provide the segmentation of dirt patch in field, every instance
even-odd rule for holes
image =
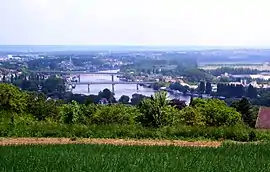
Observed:
[[[0,146],[13,145],[21,145],[42,144],[101,144],[122,145],[145,145],[154,146],[152,145],[166,146],[170,145],[177,146],[184,146],[203,147],[219,147],[222,143],[223,142],[211,141],[193,141],[195,142],[176,140],[153,140],[139,139],[141,140],[123,139],[81,139],[59,138],[3,138],[5,139],[0,139]]]

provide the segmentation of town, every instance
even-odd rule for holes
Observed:
[[[153,89],[155,91],[162,90],[166,90],[176,98],[181,99],[181,96],[192,97],[210,98],[213,97],[228,100],[237,99],[243,96],[247,96],[255,101],[270,89],[270,67],[267,55],[269,50],[246,49],[194,50],[170,50],[165,51],[153,48],[146,51],[141,51],[131,46],[129,51],[119,47],[114,51],[98,50],[100,51],[52,51],[44,47],[36,47],[37,51],[32,52],[26,48],[16,51],[9,50],[1,51],[0,58],[1,69],[0,71],[0,81],[12,83],[26,90],[44,91],[44,85],[34,80],[47,80],[54,77],[63,80],[61,88],[65,87],[64,92],[72,91],[78,85],[86,85],[87,89],[87,93],[91,93],[91,85],[95,84],[102,85],[112,85],[109,89],[114,92],[114,84],[135,84],[134,89],[134,93],[139,90],[139,86]],[[95,82],[89,81],[80,82],[80,76],[89,75],[95,75],[100,76],[102,71],[111,71],[114,70],[114,73],[107,72],[109,80]],[[185,97],[183,101],[188,101]],[[17,80],[26,80],[20,82]],[[227,90],[223,88],[228,86]],[[116,82],[114,78],[118,78]]]

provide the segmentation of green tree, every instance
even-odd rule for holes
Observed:
[[[242,99],[238,101],[234,101],[231,106],[232,107],[234,107],[240,114],[241,112],[242,118],[243,122],[249,126],[254,128],[255,126],[256,121],[257,117],[257,111],[254,111],[252,104],[250,102],[247,98],[242,98]]]
[[[6,81],[6,75],[4,73],[2,80],[5,84]]]
[[[83,116],[82,111],[79,104],[75,101],[70,102],[72,103],[66,104],[65,104],[61,107],[60,112],[60,121],[63,123],[67,124],[78,123],[83,121]]]
[[[188,89],[189,91],[189,87],[188,86],[184,86],[179,83],[180,82],[177,82],[170,84],[170,87],[169,85],[170,89],[177,90],[184,93],[184,94],[187,93]]]
[[[185,108],[186,106],[186,102],[178,99],[173,99],[169,102],[169,106],[170,105],[178,109],[179,110],[181,110]]]
[[[233,108],[227,106],[225,102],[217,99],[194,99],[193,102],[193,107],[198,109],[202,114],[203,115],[207,126],[233,126],[242,122],[241,118],[241,114],[238,112]]]
[[[205,119],[205,115],[204,117],[197,108],[189,107],[184,108],[181,112],[180,119],[180,123],[182,123],[186,125],[197,126],[205,126],[206,124]]]
[[[257,89],[255,88],[250,84],[247,89],[247,97],[252,98],[256,98],[258,94],[257,91]]]
[[[59,112],[59,108],[61,104],[59,101],[53,100],[47,100],[45,95],[41,93],[37,93],[33,92],[34,93],[29,93],[27,97],[27,108],[26,108],[28,113],[32,114],[35,118],[36,119],[40,121],[45,119],[48,118],[56,120],[59,120],[59,116],[58,118]]]
[[[11,76],[10,82],[13,83],[14,81],[14,75],[12,73]]]
[[[169,102],[167,98],[167,96],[166,92],[156,92],[152,97],[148,99],[144,99],[141,103],[140,102],[139,109],[142,114],[138,119],[141,124],[145,126],[152,127],[158,127],[167,125],[173,123],[173,115],[175,115],[176,114],[172,114],[174,107],[172,107],[168,106]]]
[[[212,91],[212,87],[210,82],[207,82],[206,85],[205,92],[206,94],[210,94]]]
[[[65,93],[66,89],[64,80],[55,76],[50,76],[42,85],[42,91],[45,93],[59,92],[60,94]]]
[[[90,118],[92,124],[103,125],[107,125],[116,124],[120,125],[129,124],[134,124],[134,119],[139,113],[136,107],[123,105],[121,104],[114,104],[110,106],[107,106],[97,105],[98,108],[96,110]]]
[[[101,92],[99,92],[98,96],[101,100],[101,98],[105,98],[111,103],[116,103],[116,100],[114,96],[114,93],[112,92],[107,88],[105,89]]]
[[[198,88],[199,93],[203,94],[204,93],[206,88],[205,87],[205,82],[201,81]]]
[[[132,95],[131,102],[132,105],[139,105],[146,97],[147,99],[147,97],[141,94],[138,94],[136,93]]]
[[[125,104],[129,104],[129,100],[130,100],[129,96],[123,95],[122,95],[119,100],[119,102]]]
[[[14,117],[16,113],[20,113],[24,111],[26,106],[26,94],[22,92],[16,87],[12,85],[8,84],[0,84],[0,108],[3,110],[10,112],[11,116],[11,122],[13,125],[14,121]]]

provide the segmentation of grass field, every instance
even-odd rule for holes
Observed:
[[[130,172],[137,171],[143,172],[166,171],[170,172],[173,171],[181,172],[186,171],[196,171],[200,172],[204,171],[211,172],[233,171],[231,172],[244,171],[256,172],[263,171],[270,171],[270,144],[250,145],[252,144],[234,144],[226,145],[216,148],[183,147],[167,146],[126,146],[104,145],[68,144],[70,145],[44,145],[4,146],[0,147],[0,171],[25,171],[23,172],[61,171],[65,172],[72,171],[91,171],[95,172],[102,171],[113,171],[117,172],[126,171]]]

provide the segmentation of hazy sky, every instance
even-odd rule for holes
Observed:
[[[60,44],[83,45],[99,45],[103,44],[110,45],[201,45],[226,45],[257,46],[270,46],[270,4],[269,0],[0,0],[0,44]]]

